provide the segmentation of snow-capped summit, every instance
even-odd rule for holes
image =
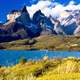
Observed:
[[[70,4],[66,6],[64,6],[58,3],[54,3],[50,1],[40,1],[36,4],[28,7],[24,6],[21,10],[12,10],[7,16],[7,22],[5,24],[1,24],[0,27],[0,31],[1,35],[0,33],[1,38],[2,38],[4,34],[4,38],[6,38],[7,34],[12,38],[16,39],[21,38],[21,39],[24,38],[28,38],[26,37],[30,38],[35,37],[42,35],[46,35],[44,34],[49,35],[49,34],[58,35],[75,35],[80,36],[80,12],[79,5]],[[73,6],[73,5],[77,8],[73,9],[72,10],[71,6]],[[69,7],[71,8],[69,10],[68,7]]]

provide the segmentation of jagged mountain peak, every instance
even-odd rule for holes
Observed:
[[[28,13],[26,6],[25,4],[21,11],[23,14],[23,12]]]
[[[78,34],[78,35],[80,34],[80,30],[79,30],[80,28],[80,24],[79,26],[80,22],[80,18],[79,20],[80,15],[79,14],[80,12],[76,11],[78,12],[68,11],[66,11],[67,13],[62,13],[62,15],[66,15],[64,14],[70,13],[66,16],[68,17],[63,17],[61,16],[57,18],[53,17],[52,15],[48,16],[45,15],[41,9],[37,10],[34,14],[32,18],[30,18],[30,14],[25,5],[22,10],[14,10],[9,14],[8,15],[8,21],[4,24],[0,25],[0,34],[1,32],[0,36],[5,35],[3,36],[7,36],[7,34],[5,34],[3,33],[8,33],[8,34],[12,39],[13,36],[18,39],[18,38],[35,37],[40,35],[49,34],[64,35],[71,35],[75,34],[74,35]],[[76,15],[73,14],[78,14]],[[15,30],[17,31],[14,31]]]

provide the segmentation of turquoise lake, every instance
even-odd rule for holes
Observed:
[[[76,52],[75,50],[75,52],[71,51],[50,51],[46,50],[40,51],[21,51],[7,50],[0,50],[0,65],[3,66],[10,66],[14,65],[18,63],[20,58],[24,57],[25,58],[28,60],[37,60],[41,59],[46,55],[50,58],[66,58],[72,56],[70,57],[75,57],[80,58],[80,52]]]

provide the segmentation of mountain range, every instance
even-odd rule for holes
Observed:
[[[63,36],[69,35],[80,36],[80,10],[65,10],[65,11],[68,15],[65,17],[58,16],[57,18],[52,16],[53,15],[46,16],[40,9],[35,12],[32,18],[31,18],[29,13],[25,5],[21,10],[13,10],[7,15],[7,19],[6,23],[2,24],[1,22],[0,27],[0,42],[9,41],[15,40],[19,39],[30,38],[36,37],[42,35],[65,35]],[[65,14],[64,12],[63,14]]]

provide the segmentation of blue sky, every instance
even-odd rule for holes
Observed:
[[[33,4],[35,4],[40,0],[0,0],[0,21],[5,21],[6,20],[6,16],[10,11],[14,9],[18,9],[22,8],[24,4],[28,5],[29,6]],[[55,0],[55,1],[60,3],[66,5],[70,2],[68,1],[72,1],[70,0]],[[80,3],[80,0],[73,0],[77,3],[76,4]]]

